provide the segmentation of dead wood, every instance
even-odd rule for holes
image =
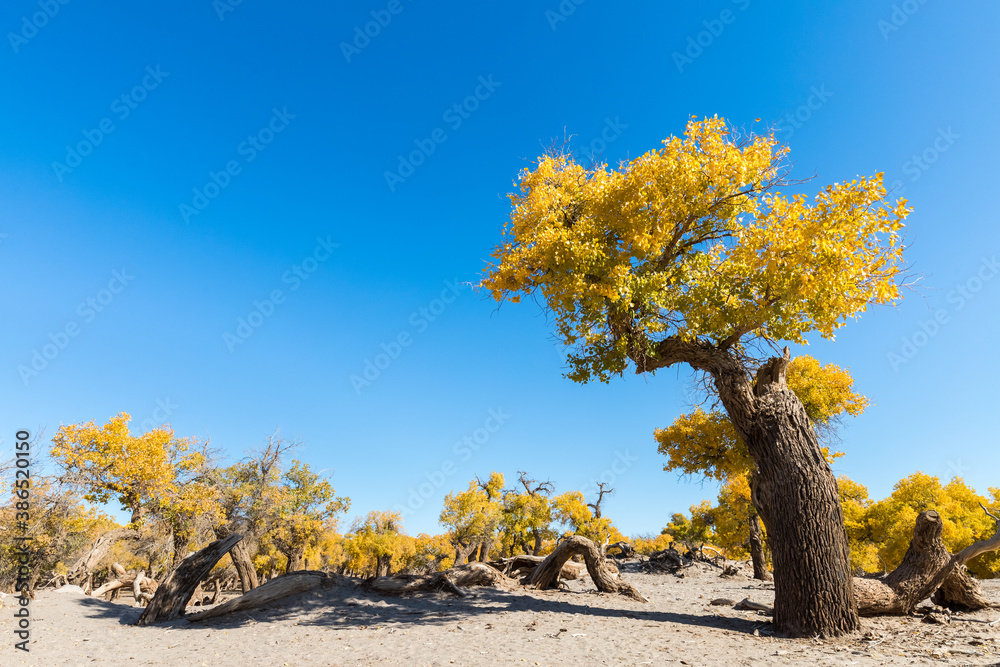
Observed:
[[[610,568],[605,557],[590,539],[577,535],[564,540],[533,572],[528,583],[536,589],[545,589],[556,587],[562,567],[573,555],[582,555],[591,578],[600,592],[621,594],[642,602],[648,601],[631,585],[618,578]]]
[[[192,622],[202,621],[234,612],[260,608],[281,599],[306,592],[319,587],[328,587],[339,584],[342,578],[318,571],[302,570],[282,575],[267,582],[238,597],[210,609],[188,615],[187,619]]]
[[[98,538],[86,554],[77,560],[66,576],[67,582],[71,584],[79,584],[90,579],[102,560],[116,543],[122,540],[138,540],[140,536],[139,532],[133,528],[120,528],[108,532]],[[81,587],[86,589],[85,585]]]
[[[400,575],[385,577],[371,577],[362,584],[362,590],[384,595],[402,595],[416,592],[441,590],[459,596],[465,596],[460,587],[487,586],[509,590],[513,590],[517,583],[502,574],[499,570],[485,563],[475,562],[455,567],[440,573],[425,575]]]
[[[144,626],[175,619],[183,615],[185,607],[201,581],[222,557],[243,537],[239,534],[234,534],[224,539],[215,541],[196,553],[184,559],[177,568],[170,573],[164,583],[160,586],[135,625]]]
[[[942,541],[943,522],[936,510],[923,511],[916,519],[913,538],[901,564],[890,574],[878,579],[854,578],[854,590],[859,614],[867,616],[878,615],[898,615],[911,613],[921,601],[934,594],[936,603],[949,608],[971,610],[995,607],[995,604],[986,599],[978,582],[970,576],[964,566],[966,562],[977,556],[1000,548],[1000,520],[983,508],[997,522],[998,530],[992,538],[975,543],[957,554],[950,554]]]

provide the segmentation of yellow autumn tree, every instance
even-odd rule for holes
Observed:
[[[493,546],[502,517],[503,508],[502,495],[504,484],[504,475],[494,471],[484,483],[477,479],[470,482],[467,490],[458,494],[450,493],[446,496],[440,519],[441,524],[448,528],[455,550],[454,564],[460,565],[466,562],[471,554],[474,560],[478,553],[479,560],[486,560],[489,551]]]
[[[411,558],[416,551],[413,539],[405,535],[402,526],[402,516],[395,512],[373,511],[363,517],[356,519],[346,540],[344,546],[347,557],[347,569],[365,576],[387,576],[393,573],[394,563],[403,564]]]
[[[304,569],[306,549],[315,547],[325,531],[335,530],[338,515],[346,512],[350,506],[350,498],[338,497],[329,481],[314,472],[308,464],[294,459],[282,476],[282,485],[278,488],[277,503],[269,536],[273,543],[287,558],[287,572]]]
[[[606,164],[584,166],[567,153],[547,154],[519,175],[518,191],[511,195],[512,213],[481,284],[500,302],[534,295],[548,311],[558,336],[568,346],[569,377],[575,381],[608,380],[632,367],[641,374],[683,363],[706,375],[759,470],[758,509],[769,531],[776,572],[775,629],[796,636],[839,635],[859,628],[851,583],[837,575],[848,567],[842,515],[835,478],[820,456],[818,441],[800,400],[786,388],[787,358],[761,359],[754,353],[782,340],[802,344],[812,332],[831,339],[837,329],[872,305],[893,303],[899,296],[899,277],[903,263],[900,231],[908,211],[905,200],[889,204],[881,173],[826,186],[810,201],[804,194],[788,193],[786,151],[772,135],[750,136],[731,129],[722,118],[689,121],[683,137],[668,137],[659,148],[610,170]],[[800,558],[803,543],[820,550],[808,559]]]
[[[913,526],[918,513],[932,508],[940,514],[943,522],[943,541],[951,552],[955,553],[977,541],[991,536],[995,531],[995,523],[980,509],[980,503],[987,506],[1000,504],[997,489],[990,489],[992,500],[977,493],[966,485],[961,478],[955,478],[943,486],[938,477],[918,472],[898,481],[889,497],[869,505],[860,520],[859,530],[866,540],[876,546],[878,554],[887,569],[892,570],[902,561],[913,535]],[[992,577],[1000,573],[1000,554],[994,552],[982,555],[967,564],[969,571],[979,577]]]
[[[167,426],[156,428],[138,436],[131,435],[129,428],[130,415],[122,412],[98,428],[93,420],[87,423],[61,426],[53,439],[52,456],[62,469],[64,479],[80,486],[86,490],[85,498],[91,502],[104,503],[116,500],[131,513],[131,524],[138,524],[151,505],[159,503],[161,499],[177,492],[177,476],[197,466],[203,460],[198,452],[189,452],[190,440],[176,437],[172,429]]]
[[[553,498],[553,505],[555,517],[568,528],[564,535],[580,535],[589,539],[600,545],[622,541],[627,539],[614,525],[611,519],[606,516],[596,517],[591,506],[586,501],[583,493],[579,491],[570,491]]]

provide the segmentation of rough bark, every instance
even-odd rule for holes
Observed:
[[[216,541],[185,559],[176,569],[172,571],[163,584],[157,590],[153,598],[136,623],[139,627],[175,619],[183,615],[185,608],[201,581],[221,558],[243,537],[239,534],[234,534],[224,539]]]
[[[305,545],[293,547],[286,552],[285,553],[287,560],[286,570],[285,575],[295,571],[300,571],[305,569],[304,558],[305,560]]]
[[[241,540],[228,552],[233,563],[240,581],[241,589],[244,594],[252,590],[260,585],[254,565],[247,546],[245,540]]]
[[[749,531],[749,543],[754,574],[754,578],[763,581],[771,581],[772,578],[766,566],[766,561],[764,553],[764,540],[759,518],[757,514],[753,513],[748,517]]]
[[[575,555],[583,555],[588,572],[599,591],[620,594],[642,602],[647,601],[633,586],[615,577],[615,573],[609,566],[605,557],[590,539],[577,535],[564,540],[532,573],[529,583],[537,589],[545,589],[557,586],[560,573],[564,564]]]
[[[108,532],[97,539],[88,552],[75,563],[66,576],[68,582],[72,584],[78,584],[89,579],[102,560],[116,543],[122,540],[139,540],[139,532],[132,528],[120,528]]]
[[[261,607],[281,599],[317,588],[335,585],[339,579],[318,571],[300,570],[277,577],[245,594],[210,609],[198,612],[187,616],[188,621],[196,622],[213,618],[237,611],[244,611]]]
[[[755,383],[750,384],[741,366],[722,364],[713,373],[720,397],[734,425],[746,444],[756,466],[752,489],[752,500],[766,528],[774,566],[775,598],[774,628],[777,633],[794,637],[817,636],[840,636],[860,629],[849,565],[849,548],[836,480],[823,455],[811,423],[800,400],[787,386],[785,374],[790,358],[787,347],[783,358],[771,358],[759,371]]]
[[[981,584],[971,576],[964,565],[956,565],[932,597],[932,601],[937,605],[956,611],[972,611],[990,608],[998,608],[998,604],[985,597]]]

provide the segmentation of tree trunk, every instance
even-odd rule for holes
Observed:
[[[254,566],[247,546],[245,540],[241,540],[230,550],[229,554],[239,577],[243,595],[260,585],[258,579],[256,570]]]
[[[285,574],[304,569],[305,546],[300,546],[294,547],[285,554],[288,560]]]
[[[460,587],[483,586],[490,586],[512,591],[516,586],[515,582],[505,576],[499,571],[486,563],[472,562],[438,573],[426,575],[399,575],[388,577],[372,577],[362,584],[363,590],[385,595],[401,595],[421,591],[441,590],[459,596],[465,595]]]
[[[754,578],[763,581],[771,581],[772,578],[766,567],[766,561],[764,553],[764,541],[760,523],[759,516],[754,512],[748,517],[749,529],[749,542],[754,574]]]
[[[456,548],[455,566],[461,565],[466,563],[469,557],[478,546],[478,543],[475,542],[467,546],[459,543]]]
[[[758,372],[755,383],[751,386],[741,364],[720,365],[712,369],[716,387],[732,422],[744,441],[756,465],[752,488],[752,500],[766,528],[774,565],[775,603],[774,627],[776,632],[792,637],[837,636],[857,631],[861,627],[855,605],[853,581],[849,565],[849,549],[836,480],[822,453],[815,432],[800,400],[787,386],[785,375],[790,356],[786,347],[784,358],[771,358]]]
[[[239,534],[234,534],[222,540],[218,540],[185,559],[167,578],[163,585],[158,588],[154,596],[137,621],[135,625],[144,626],[175,619],[183,615],[185,607],[203,578],[207,575],[217,562],[243,537]]]
[[[542,536],[540,531],[536,529],[533,531],[534,543],[533,549],[530,555],[539,555],[542,548]]]
[[[621,594],[642,602],[648,602],[633,586],[615,577],[604,556],[593,542],[585,537],[577,535],[564,540],[533,572],[529,583],[537,589],[553,588],[558,585],[558,579],[564,564],[575,555],[583,555],[589,573],[598,590],[602,592]]]

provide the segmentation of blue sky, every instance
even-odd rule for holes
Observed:
[[[551,478],[561,493],[603,478],[616,488],[605,509],[625,533],[658,532],[671,514],[715,493],[714,485],[665,473],[651,434],[689,407],[688,373],[684,368],[581,387],[563,378],[564,360],[541,310],[530,302],[501,308],[470,288],[499,238],[516,173],[566,133],[578,152],[598,151],[610,164],[639,155],[682,130],[689,116],[719,115],[746,129],[776,126],[800,177],[817,176],[804,190],[878,171],[911,201],[908,259],[924,285],[896,308],[872,310],[809,352],[850,369],[875,406],[845,427],[837,469],[884,497],[898,479],[919,469],[946,479],[957,473],[980,491],[1000,485],[995,420],[998,310],[996,185],[1000,57],[995,47],[996,3],[719,1],[700,3],[579,2],[490,3],[183,1],[159,8],[133,4],[13,0],[0,14],[0,309],[0,437],[10,446],[16,428],[46,429],[129,411],[135,427],[166,419],[179,434],[208,438],[236,459],[274,430],[304,443],[297,456],[330,473],[336,490],[353,498],[352,514],[405,507],[409,532],[435,532],[443,495],[492,470]]]

